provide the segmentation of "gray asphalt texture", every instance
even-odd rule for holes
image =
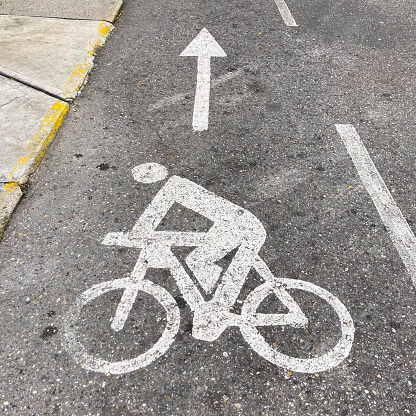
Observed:
[[[286,28],[272,0],[191,1],[181,0],[151,2],[125,0],[124,12],[113,34],[96,59],[96,67],[36,173],[0,244],[1,323],[0,407],[5,415],[390,415],[416,415],[416,346],[415,289],[391,240],[336,131],[334,123],[350,123],[355,126],[403,214],[416,233],[415,139],[416,135],[415,66],[414,50],[416,6],[412,1],[299,0],[286,2],[300,27]],[[129,276],[139,254],[138,250],[105,246],[100,243],[108,232],[130,230],[161,185],[136,183],[130,169],[144,162],[159,162],[171,172],[189,179],[255,214],[265,226],[268,236],[260,254],[276,276],[307,280],[328,290],[342,301],[353,317],[357,333],[351,353],[337,368],[317,374],[292,373],[273,365],[251,350],[236,328],[229,328],[213,343],[192,338],[192,314],[167,271],[152,271],[148,278],[169,290],[181,306],[181,327],[175,342],[163,357],[144,368],[124,375],[107,375],[84,370],[64,349],[62,335],[64,317],[79,295],[96,283]],[[164,314],[158,303],[145,295],[138,298],[125,329],[116,334],[108,327],[121,293],[114,293],[93,304],[78,332],[90,350],[110,359],[129,357],[151,345],[161,332]],[[197,59],[178,56],[203,27],[207,28],[229,56],[212,60],[212,79],[241,69],[241,74],[211,89],[210,130],[199,133],[191,132]],[[279,328],[270,333],[279,349],[303,357],[329,349],[338,335],[335,317],[319,300],[295,291],[293,295],[311,320],[310,330]],[[203,229],[207,223],[176,209],[164,225],[191,230]],[[152,111],[151,105],[181,92],[187,95],[175,103]],[[253,271],[242,293],[259,284]]]

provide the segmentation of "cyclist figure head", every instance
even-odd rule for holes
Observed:
[[[133,168],[132,173],[135,180],[141,183],[145,183],[145,184],[158,182],[166,179],[169,173],[166,167],[157,163],[145,163],[140,165]]]

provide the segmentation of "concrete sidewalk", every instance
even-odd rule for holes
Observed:
[[[22,195],[21,186],[27,182],[30,174],[34,172],[52,138],[61,124],[71,102],[81,90],[92,67],[95,53],[105,42],[109,34],[114,28],[113,24],[122,6],[122,0],[97,0],[86,2],[77,0],[53,1],[35,1],[23,4],[16,0],[5,0],[0,3],[0,42],[2,53],[0,57],[0,145],[2,149],[0,156],[0,236]]]

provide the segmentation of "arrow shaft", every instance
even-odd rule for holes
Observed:
[[[210,56],[198,56],[198,68],[196,89],[193,118],[193,127],[194,131],[203,131],[208,129],[209,111],[210,83],[211,73],[210,60]]]

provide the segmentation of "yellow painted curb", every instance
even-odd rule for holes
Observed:
[[[60,100],[58,100],[51,108],[42,122],[40,127],[29,142],[24,155],[18,162],[12,171],[9,177],[9,182],[14,182],[20,184],[24,184],[27,180],[29,175],[32,174],[43,157],[49,143],[62,123],[65,115],[69,108],[69,104]]]
[[[0,185],[0,237],[11,215],[18,203],[22,195],[20,187],[15,183],[10,183],[6,184]]]
[[[85,57],[83,61],[79,63],[72,73],[62,90],[62,94],[65,99],[74,99],[83,86],[92,68],[95,53],[105,42],[109,34],[115,27],[109,22],[103,21],[95,31],[85,50]]]
[[[0,237],[13,211],[21,198],[22,194],[19,184],[23,184],[27,181],[30,174],[33,173],[44,155],[49,143],[53,138],[62,123],[65,116],[69,109],[69,104],[64,101],[57,100],[55,104],[51,107],[39,128],[33,136],[28,145],[23,156],[13,169],[8,179],[8,184],[0,184]],[[64,87],[61,94],[66,98],[70,100],[74,98],[82,88],[92,67],[95,53],[105,42],[108,36],[115,27],[110,23],[103,20],[95,31],[88,45],[85,49],[85,59],[77,65]],[[116,0],[107,17],[114,19],[123,4],[123,0]]]
[[[114,4],[108,13],[105,19],[103,20],[110,22],[114,22],[115,19],[121,8],[123,4],[123,0],[116,0],[114,3]]]

